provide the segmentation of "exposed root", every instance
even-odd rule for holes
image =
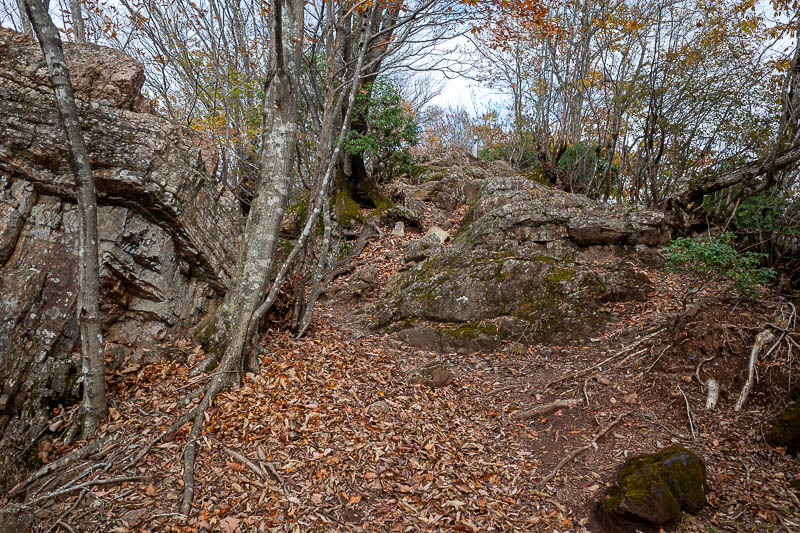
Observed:
[[[580,371],[562,376],[551,381],[546,384],[543,389],[546,390],[551,386],[560,382],[576,378],[582,377],[591,372],[601,367],[616,358],[627,353],[665,330],[661,328],[652,332],[596,364],[590,367]]]
[[[185,414],[174,423],[148,443],[148,444],[135,458],[131,464],[133,466],[143,459],[149,452],[153,446],[167,436],[172,434],[179,430],[182,426],[194,417],[197,413],[198,408],[194,408]]]
[[[115,434],[110,434],[92,443],[74,451],[47,465],[40,469],[18,484],[9,491],[9,496],[14,496],[19,494],[36,481],[59,470],[63,469],[73,463],[83,459],[96,452],[103,449],[110,442],[114,439]]]
[[[552,479],[563,466],[585,451],[589,449],[597,446],[597,441],[601,438],[625,417],[628,413],[626,412],[619,415],[609,424],[594,436],[589,444],[576,449],[560,461],[552,471],[538,482],[539,485],[545,485]]]
[[[576,407],[580,401],[576,399],[568,399],[566,400],[557,400],[548,404],[539,406],[523,411],[519,411],[512,416],[520,420],[528,420],[551,413],[560,409]]]
[[[320,284],[322,289],[337,277],[350,272],[355,268],[356,264],[354,260],[358,258],[365,248],[367,244],[379,236],[379,235],[373,228],[361,234],[346,257],[337,263],[333,268],[323,275]]]

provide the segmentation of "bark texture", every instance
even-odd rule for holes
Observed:
[[[69,166],[75,183],[79,217],[78,231],[79,237],[78,260],[78,296],[76,313],[82,348],[81,378],[83,383],[82,428],[81,435],[90,439],[99,423],[108,413],[105,382],[105,370],[103,342],[100,320],[97,209],[97,201],[88,151],[83,135],[70,77],[59,34],[48,13],[48,1],[25,0],[26,11],[32,23],[44,56],[53,90],[59,119],[67,142]],[[80,27],[83,31],[79,3],[77,5]]]

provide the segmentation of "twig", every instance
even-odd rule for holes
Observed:
[[[749,486],[751,476],[749,467],[746,464],[740,457],[739,460],[745,470],[746,474],[745,489],[746,490]]]
[[[571,408],[577,406],[580,400],[574,399],[569,399],[565,400],[557,400],[545,405],[538,406],[530,409],[515,413],[513,416],[520,420],[529,420],[536,417],[548,414],[562,408]]]
[[[661,353],[651,365],[649,365],[645,372],[649,373],[662,357],[668,349],[672,347],[671,343],[670,345],[668,345],[663,349]]]
[[[748,378],[744,385],[734,408],[735,411],[740,411],[746,402],[753,385],[755,373],[755,367],[758,360],[758,355],[764,345],[768,343],[772,340],[773,336],[772,332],[765,329],[758,334],[752,348],[748,368]]]
[[[689,421],[691,433],[694,440],[696,440],[696,434],[694,428],[693,419],[693,415],[689,405],[688,399],[682,390],[679,384],[677,387],[680,392],[683,396],[685,403],[687,414]]]
[[[43,496],[38,497],[30,502],[26,502],[26,505],[31,506],[35,506],[40,503],[49,499],[67,494],[93,486],[98,485],[106,485],[132,481],[138,481],[143,479],[147,476],[139,475],[129,476],[113,478],[103,480],[97,479],[87,481],[79,485],[55,491]]]
[[[260,468],[251,461],[241,454],[223,445],[223,450],[230,455],[235,459],[241,462],[251,470],[258,476],[263,478],[264,475]]]
[[[617,364],[618,369],[619,368],[626,368],[621,366],[626,362],[632,357],[639,355],[647,351],[648,350],[647,348],[643,348],[643,349],[633,352],[627,356]],[[632,362],[631,365],[627,365],[631,367],[633,363]]]
[[[695,374],[698,381],[701,385],[702,386],[704,386],[704,384],[700,377],[700,371],[702,367],[703,364],[712,360],[716,357],[716,354],[713,355],[708,357],[699,362],[696,368],[696,370]]]
[[[625,412],[620,414],[620,415],[593,437],[591,442],[583,447],[576,449],[559,462],[553,470],[546,476],[538,482],[538,485],[546,485],[564,465],[585,451],[595,446],[598,440],[601,438],[611,429],[624,417],[629,413]]]
[[[263,468],[259,468],[256,464],[251,461],[244,456],[233,450],[224,446],[223,447],[224,451],[247,466],[251,470],[264,479],[266,477],[263,471]],[[271,462],[265,461],[267,469],[272,477],[282,486],[285,496],[288,500],[290,495],[285,482]]]
[[[60,521],[57,521],[55,525],[56,525],[63,528],[69,532],[70,533],[75,533],[75,530],[62,520],[58,520]]]
[[[598,368],[617,357],[624,354],[640,345],[663,331],[663,329],[660,329],[642,338],[605,359],[602,361],[590,367],[580,371],[562,376],[551,381],[544,386],[544,390],[555,384],[566,380],[584,376],[586,374]]]
[[[515,385],[508,385],[492,391],[491,391],[486,394],[487,397],[492,397],[494,396],[513,389],[517,386]]]
[[[589,394],[588,396],[587,390],[588,378],[584,380],[583,387],[583,391],[586,403],[586,406],[589,407],[590,405]]]
[[[568,512],[565,506],[559,501],[553,497],[541,491],[535,489],[531,489],[531,493],[547,501],[555,506],[564,516],[568,515]]]
[[[647,416],[640,410],[639,413],[644,420],[651,424],[659,427],[665,431],[665,432],[674,437],[683,440],[690,440],[688,437],[674,432],[668,427],[661,423],[651,419]]]

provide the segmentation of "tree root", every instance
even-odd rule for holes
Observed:
[[[576,399],[567,399],[565,400],[557,400],[545,405],[538,406],[524,411],[519,411],[513,415],[515,419],[524,420],[528,420],[551,413],[560,409],[576,407],[580,401]]]
[[[551,386],[560,382],[576,378],[582,377],[616,358],[629,352],[643,343],[661,333],[665,329],[661,328],[654,331],[631,344],[600,362],[590,367],[580,371],[562,376],[547,383],[543,388],[544,391]]]
[[[160,434],[153,439],[135,458],[131,464],[131,466],[135,465],[145,457],[154,445],[163,439],[163,438],[176,432],[187,422],[193,418],[197,413],[198,408],[194,408],[185,414]]]
[[[563,466],[585,451],[593,447],[597,447],[597,441],[601,438],[625,417],[629,414],[626,412],[620,415],[598,433],[592,437],[592,441],[588,444],[582,447],[576,449],[560,461],[552,471],[546,476],[540,480],[537,484],[542,486],[548,483],[557,473]]]
[[[353,247],[346,257],[340,261],[330,270],[323,275],[319,286],[323,289],[337,277],[350,272],[355,268],[356,264],[354,260],[360,256],[367,244],[379,236],[377,232],[372,228],[360,235]]]
[[[18,495],[34,482],[50,474],[66,467],[72,463],[81,460],[102,449],[115,438],[115,434],[110,434],[90,444],[78,449],[43,467],[18,484],[9,491],[10,496]]]

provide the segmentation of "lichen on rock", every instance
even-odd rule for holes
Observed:
[[[652,287],[647,277],[627,259],[638,252],[634,248],[661,244],[670,238],[663,216],[647,211],[620,211],[578,195],[568,194],[540,185],[521,176],[483,178],[469,212],[449,247],[424,237],[406,246],[406,261],[420,262],[390,279],[370,313],[374,318],[372,326],[388,329],[407,342],[422,341],[424,347],[461,350],[482,349],[504,339],[527,343],[574,340],[592,333],[605,319],[602,307],[605,302],[643,299]],[[417,321],[409,334],[402,334],[410,317]],[[436,334],[423,334],[422,328],[433,328]]]

